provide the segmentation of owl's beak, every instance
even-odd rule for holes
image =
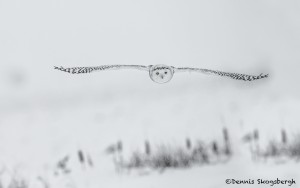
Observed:
[[[164,77],[164,75],[161,75],[162,80]]]

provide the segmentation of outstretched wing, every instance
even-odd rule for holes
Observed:
[[[215,75],[228,77],[233,79],[247,81],[251,81],[268,77],[268,74],[261,74],[257,76],[249,75],[245,74],[233,73],[225,72],[214,70],[205,69],[195,68],[184,67],[180,67],[178,68],[174,68],[174,71],[177,72],[197,72],[206,74],[210,74]]]
[[[140,70],[149,71],[149,66],[139,65],[100,65],[102,66],[88,67],[71,67],[67,68],[60,66],[61,67],[54,66],[54,69],[58,69],[58,70],[73,74],[91,73],[94,72],[99,71],[110,70],[127,69],[136,69]]]

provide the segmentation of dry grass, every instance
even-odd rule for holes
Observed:
[[[143,151],[134,151],[127,159],[123,156],[121,152],[115,152],[114,156],[119,156],[119,161],[113,160],[118,169],[123,168],[129,169],[146,168],[158,169],[175,168],[186,168],[198,165],[210,164],[214,163],[218,163],[227,161],[231,156],[232,152],[229,135],[227,129],[223,129],[223,137],[222,141],[218,142],[214,140],[210,142],[206,143],[202,141],[197,141],[193,142],[190,138],[186,138],[185,142],[183,146],[170,145],[166,145],[162,144],[155,147],[151,146],[150,141],[145,141]]]

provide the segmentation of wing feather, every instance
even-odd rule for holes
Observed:
[[[54,66],[54,70],[55,69],[69,73],[74,74],[90,73],[98,71],[110,70],[127,69],[136,69],[140,70],[149,71],[149,66],[139,65],[100,65],[102,66],[86,67],[65,67],[67,68],[60,66],[61,67]]]
[[[180,67],[178,68],[174,68],[175,72],[197,72],[206,74],[210,74],[219,76],[223,76],[238,80],[248,81],[252,81],[268,77],[270,75],[266,74],[261,74],[257,76],[244,74],[236,73],[225,72],[221,71],[205,69],[196,68],[184,67]]]

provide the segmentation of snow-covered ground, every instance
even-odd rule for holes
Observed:
[[[36,183],[37,175],[46,178],[56,187],[66,184],[73,184],[77,187],[189,187],[231,187],[225,183],[225,179],[295,179],[297,184],[292,187],[300,187],[300,163],[290,160],[280,164],[270,161],[266,163],[252,161],[247,145],[241,141],[244,135],[255,129],[260,130],[260,143],[263,147],[271,139],[280,139],[280,129],[286,129],[289,139],[300,133],[300,84],[300,76],[298,72],[300,60],[300,5],[298,1],[276,1],[272,0],[241,2],[231,0],[227,1],[106,1],[57,0],[45,2],[32,0],[26,1],[16,1],[2,0],[0,4],[0,181],[9,182],[14,170]],[[222,127],[228,128],[234,151],[233,159],[224,164],[198,166],[186,169],[169,169],[161,173],[156,170],[141,176],[137,171],[127,173],[117,173],[110,156],[106,155],[104,151],[110,145],[120,140],[124,145],[124,157],[142,147],[145,139],[154,145],[164,144],[183,145],[186,138],[208,140],[222,138]],[[252,74],[269,73],[270,78],[249,83],[193,73],[175,74],[170,83],[161,85],[153,83],[146,73],[132,70],[112,71],[83,75],[72,75],[53,70],[53,65],[76,66],[90,66],[103,64],[166,64],[176,66],[189,66]],[[95,167],[86,169],[74,161],[73,174],[66,176],[52,177],[54,165],[65,155],[75,155],[79,149],[89,153],[95,162]],[[240,186],[260,187],[256,184]]]

